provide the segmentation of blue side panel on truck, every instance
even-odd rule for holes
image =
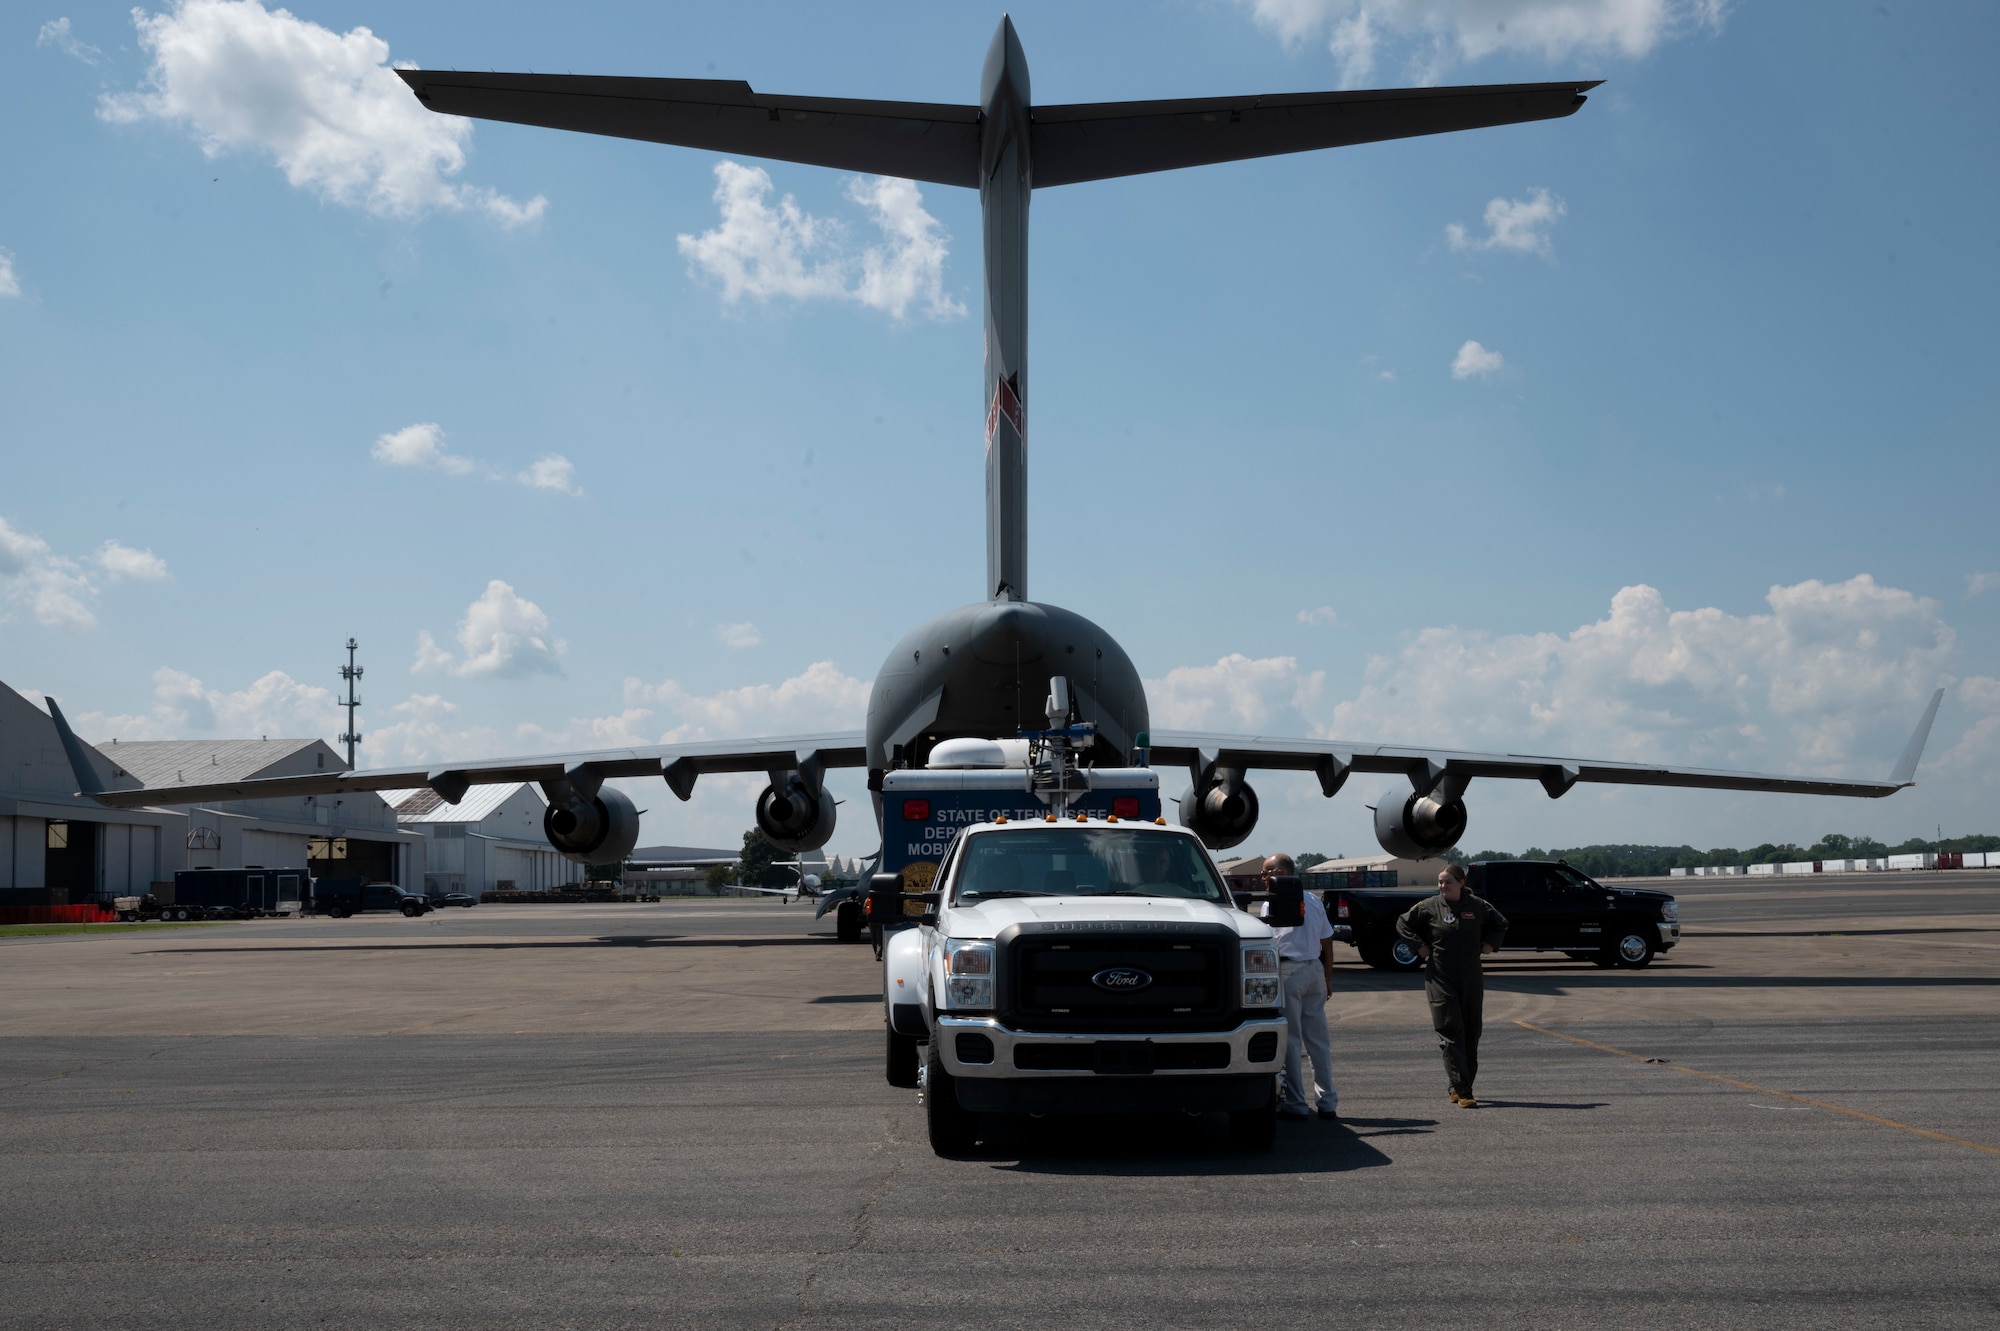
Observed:
[[[1015,821],[1041,820],[1050,812],[1047,804],[1028,789],[1026,772],[1021,768],[996,769],[896,770],[884,773],[882,792],[883,859],[878,872],[899,874],[906,892],[928,891],[944,856],[963,828],[1002,817]],[[1071,796],[1070,809],[1098,821],[1109,816],[1149,822],[1161,815],[1158,773],[1146,768],[1097,768],[1089,771],[1089,792]],[[908,914],[920,913],[920,908],[905,907]]]

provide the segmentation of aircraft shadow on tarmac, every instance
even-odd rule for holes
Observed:
[[[1150,1177],[1212,1177],[1341,1173],[1390,1165],[1394,1161],[1367,1140],[1386,1136],[1427,1135],[1435,1129],[1438,1120],[1421,1118],[1345,1119],[1332,1123],[1315,1120],[1280,1123],[1275,1146],[1268,1152],[1249,1153],[1227,1145],[1225,1116],[1212,1114],[1103,1118],[1055,1116],[1029,1121],[990,1140],[978,1156],[995,1160],[994,1168],[1010,1172],[1072,1176]]]
[[[492,941],[343,943],[156,949],[147,954],[238,953],[397,952],[495,950],[568,950],[613,947],[744,948],[772,946],[803,946],[838,945],[834,937],[688,937],[672,935],[613,935],[588,938]]]

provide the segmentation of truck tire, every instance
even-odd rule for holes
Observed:
[[[977,1139],[977,1116],[963,1107],[956,1096],[955,1080],[944,1067],[934,1040],[927,1044],[923,1091],[929,1140],[935,1154],[948,1158],[966,1155],[973,1151]]]
[[[407,918],[415,918],[420,913],[417,907],[406,903],[401,909],[403,915]]]
[[[346,917],[347,913],[344,908],[337,906],[330,906],[326,912],[330,919],[341,919]]]
[[[1259,1108],[1231,1111],[1229,1117],[1229,1139],[1232,1145],[1242,1149],[1258,1151],[1269,1150],[1275,1141],[1277,1099],[1275,1077],[1266,1104]]]
[[[836,909],[836,927],[838,940],[842,942],[859,942],[863,935],[863,916],[859,903],[850,899],[841,901]]]
[[[1634,922],[1619,926],[1610,939],[1608,951],[1615,966],[1633,969],[1643,968],[1650,964],[1656,954],[1656,944],[1650,927],[1643,923]]]
[[[901,1034],[890,1028],[885,1028],[885,1077],[890,1086],[914,1090],[919,1084],[919,1046],[915,1037]]]

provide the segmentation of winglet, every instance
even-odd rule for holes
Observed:
[[[45,697],[51,717],[58,731],[63,748],[72,768],[79,796],[94,797],[107,789],[90,760],[88,748],[74,733],[53,697]]]
[[[1890,783],[1899,787],[1913,785],[1915,772],[1945,692],[1944,688],[1939,688],[1934,694],[1910,739],[1905,751],[1888,779]]]

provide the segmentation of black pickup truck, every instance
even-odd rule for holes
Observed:
[[[1565,862],[1515,861],[1475,862],[1467,866],[1469,889],[1490,901],[1509,922],[1503,950],[1559,951],[1600,966],[1644,967],[1679,941],[1678,904],[1672,895],[1656,890],[1605,887]],[[1433,887],[1418,889],[1333,889],[1324,893],[1328,914],[1337,931],[1346,925],[1347,937],[1367,964],[1381,970],[1414,971],[1423,965],[1414,946],[1396,934],[1396,918],[1415,903],[1435,893]]]

